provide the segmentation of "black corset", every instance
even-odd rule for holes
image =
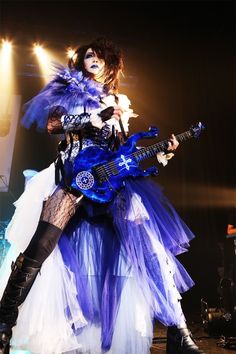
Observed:
[[[94,127],[91,123],[87,123],[83,128],[78,131],[79,138],[81,146],[82,148],[83,144],[83,140],[89,140],[95,145],[97,145],[105,149],[107,149],[110,147],[111,135],[110,127],[106,124],[100,129],[96,127]]]

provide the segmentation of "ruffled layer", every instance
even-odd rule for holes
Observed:
[[[76,288],[73,274],[63,263],[57,246],[52,254],[44,263],[41,270],[34,283],[30,292],[25,301],[21,306],[17,322],[17,326],[15,326],[13,331],[12,346],[23,349],[28,348],[32,353],[45,354],[53,353],[59,354],[69,350],[74,350],[81,347],[78,343],[73,331],[73,327],[77,330],[87,324],[80,307],[76,298]]]
[[[102,348],[107,351],[112,345],[112,339],[116,326],[116,322],[120,307],[121,298],[126,282],[130,277],[134,278],[141,290],[152,317],[169,326],[181,323],[183,319],[183,313],[177,310],[181,292],[188,290],[194,283],[182,265],[176,259],[175,255],[187,251],[190,241],[194,236],[161,192],[157,185],[149,181],[143,180],[127,181],[125,188],[114,201],[110,207],[97,206],[87,202],[71,220],[59,242],[64,262],[75,273],[78,295],[78,300],[87,321],[92,324],[100,324],[102,332]]]
[[[187,250],[193,235],[164,196],[157,185],[145,179],[128,180],[124,189],[109,207],[85,203],[71,220],[61,238],[57,247],[44,263],[40,272],[27,298],[20,309],[17,325],[14,329],[12,342],[15,347],[27,349],[36,354],[101,354],[105,352],[109,354],[148,354],[152,339],[152,322],[155,317],[166,325],[178,324],[182,319],[178,304],[180,293],[192,286],[193,282],[186,271],[174,256]],[[9,275],[10,261],[26,248],[37,226],[43,202],[54,190],[54,164],[42,171],[30,180],[21,198],[15,203],[16,211],[6,233],[12,245],[0,272],[1,291]]]
[[[24,250],[28,245],[37,227],[38,222],[41,214],[43,203],[53,192],[56,188],[55,181],[55,166],[53,162],[49,167],[43,170],[36,174],[27,182],[25,190],[18,200],[13,204],[16,208],[13,216],[10,222],[7,227],[5,236],[7,240],[19,250]]]

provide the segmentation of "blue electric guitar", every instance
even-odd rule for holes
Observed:
[[[115,152],[107,150],[94,146],[88,147],[81,151],[76,158],[74,164],[73,178],[71,186],[93,201],[99,203],[106,203],[112,200],[119,191],[124,186],[125,180],[129,177],[139,177],[144,176],[157,175],[158,171],[156,167],[151,167],[145,170],[139,169],[139,163],[143,160],[155,156],[159,152],[165,151],[168,146],[168,140],[163,141],[143,148],[136,148],[137,141],[144,138],[155,138],[158,134],[158,129],[155,127],[151,127],[148,132],[140,132],[133,135]],[[176,139],[180,142],[193,138],[198,138],[204,127],[203,123],[199,122],[187,131],[176,136]]]

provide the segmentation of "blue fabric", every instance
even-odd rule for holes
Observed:
[[[150,312],[157,319],[166,325],[174,325],[179,321],[176,317],[174,305],[169,296],[163,273],[166,264],[162,264],[153,244],[153,239],[159,241],[175,268],[174,282],[179,292],[187,291],[194,284],[187,272],[175,256],[188,250],[190,240],[195,237],[163,194],[157,184],[146,179],[141,178],[127,181],[125,187],[111,204],[101,206],[86,202],[83,208],[80,208],[69,224],[59,242],[60,248],[66,265],[74,272],[77,281],[78,299],[86,319],[91,323],[102,325],[102,347],[106,352],[110,347],[122,291],[124,285],[129,276],[135,276],[144,294],[151,294],[151,300],[148,295],[145,301],[149,302]],[[132,198],[134,194],[138,195],[149,216],[141,222],[127,219],[127,212],[132,206]]]
[[[21,123],[24,127],[29,128],[34,122],[39,130],[45,130],[50,109],[54,106],[63,106],[68,112],[77,106],[83,107],[86,109],[100,108],[100,99],[104,94],[103,89],[103,85],[83,76],[82,72],[80,72],[66,68],[59,64],[54,64],[56,73],[52,81],[51,81],[34,97],[24,105],[24,114],[22,118]]]

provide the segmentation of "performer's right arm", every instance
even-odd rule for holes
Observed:
[[[55,106],[50,109],[48,117],[47,126],[47,130],[49,134],[61,134],[67,131],[74,131],[79,130],[85,127],[89,122],[95,126],[99,123],[99,126],[102,127],[104,122],[110,119],[113,117],[118,120],[122,114],[122,110],[120,108],[108,107],[105,109],[96,113],[95,118],[92,112],[94,111],[88,112],[83,112],[79,114],[69,114],[63,106]]]
[[[62,106],[56,106],[51,108],[49,114],[47,124],[47,130],[49,134],[61,134],[65,132],[66,131],[73,131],[81,129],[84,125],[90,121],[90,118],[91,114],[89,113],[84,112],[80,114],[68,114],[64,107]]]

